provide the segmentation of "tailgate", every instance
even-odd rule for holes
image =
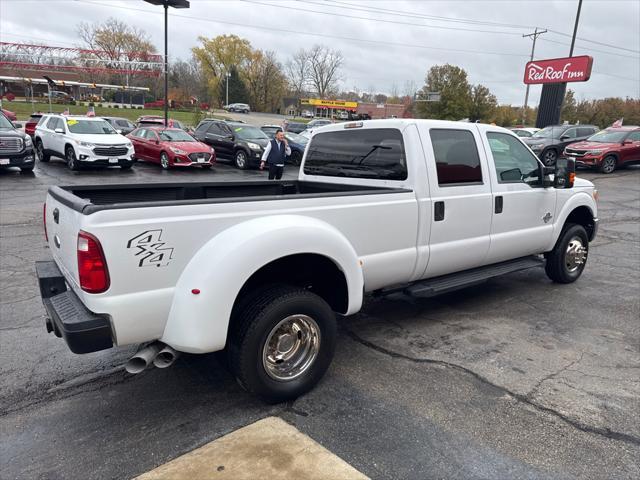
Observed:
[[[78,291],[77,287],[79,283],[78,275],[77,252],[77,239],[83,215],[62,203],[48,193],[45,205],[44,220],[48,238],[48,244],[53,257],[64,277],[74,290]]]

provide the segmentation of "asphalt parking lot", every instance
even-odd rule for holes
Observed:
[[[81,356],[70,353],[63,341],[45,332],[44,313],[35,281],[34,261],[50,259],[42,232],[42,205],[49,185],[109,183],[260,179],[265,175],[257,170],[244,172],[222,164],[212,170],[162,171],[159,166],[138,164],[130,172],[117,169],[70,172],[61,160],[37,165],[33,174],[22,174],[17,170],[0,171],[0,377],[0,476],[4,479],[84,479],[131,478],[266,416],[280,417],[372,479],[489,478],[505,479],[534,478],[640,478],[640,168],[634,167],[607,175],[579,172],[599,188],[601,228],[580,281],[563,287],[551,283],[541,269],[522,272],[437,298],[420,300],[397,295],[369,300],[360,314],[341,320],[336,357],[324,380],[310,394],[284,405],[268,406],[246,394],[217,362],[215,355],[181,357],[171,369],[151,369],[132,377],[121,368],[136,347],[114,349]],[[297,171],[289,166],[284,178],[295,178]]]

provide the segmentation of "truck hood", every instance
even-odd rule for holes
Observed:
[[[617,143],[609,143],[595,142],[584,141],[575,143],[569,145],[568,148],[582,150],[607,150],[615,148],[620,145]]]
[[[78,141],[86,142],[103,145],[121,145],[125,144],[130,143],[130,140],[124,136],[119,134],[85,134],[74,136],[74,138]]]

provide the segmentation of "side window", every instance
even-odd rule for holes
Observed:
[[[146,130],[144,129],[137,129],[131,134],[134,136],[138,138],[144,139],[145,137]]]
[[[151,130],[145,130],[145,138],[151,141],[155,141],[159,139],[158,138],[155,132]]]
[[[217,123],[218,122],[211,122],[211,123],[207,131],[207,133],[215,135],[223,135],[223,133],[220,127]]]
[[[633,131],[627,138],[627,140],[630,140],[635,142],[640,141],[640,131]]]
[[[577,133],[578,128],[570,128],[562,134],[562,137],[575,138],[578,136]]]
[[[436,165],[439,186],[482,183],[482,175],[477,146],[473,134],[467,130],[441,129],[431,129],[430,132]]]
[[[593,128],[589,127],[584,127],[582,128],[578,128],[578,136],[581,137],[585,137],[593,135],[595,132]]]
[[[47,120],[47,118],[48,117],[44,116],[40,118],[37,124],[37,126],[41,126],[45,124]]]
[[[46,127],[51,130],[55,130],[57,123],[57,118],[53,117],[51,117],[48,121]]]
[[[117,120],[116,123],[118,126],[127,127],[129,126],[127,121],[125,120]]]
[[[529,177],[538,177],[539,165],[537,160],[519,140],[510,135],[496,132],[487,132],[487,137],[493,157],[499,183],[516,183],[525,181]]]
[[[210,125],[210,122],[203,122],[196,128],[195,132],[199,134],[203,134],[206,132]]]

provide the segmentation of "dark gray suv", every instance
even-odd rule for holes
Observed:
[[[546,127],[527,138],[521,138],[541,160],[547,166],[554,166],[557,159],[562,153],[567,145],[576,142],[584,140],[588,137],[596,133],[601,129],[592,125],[555,125]]]

